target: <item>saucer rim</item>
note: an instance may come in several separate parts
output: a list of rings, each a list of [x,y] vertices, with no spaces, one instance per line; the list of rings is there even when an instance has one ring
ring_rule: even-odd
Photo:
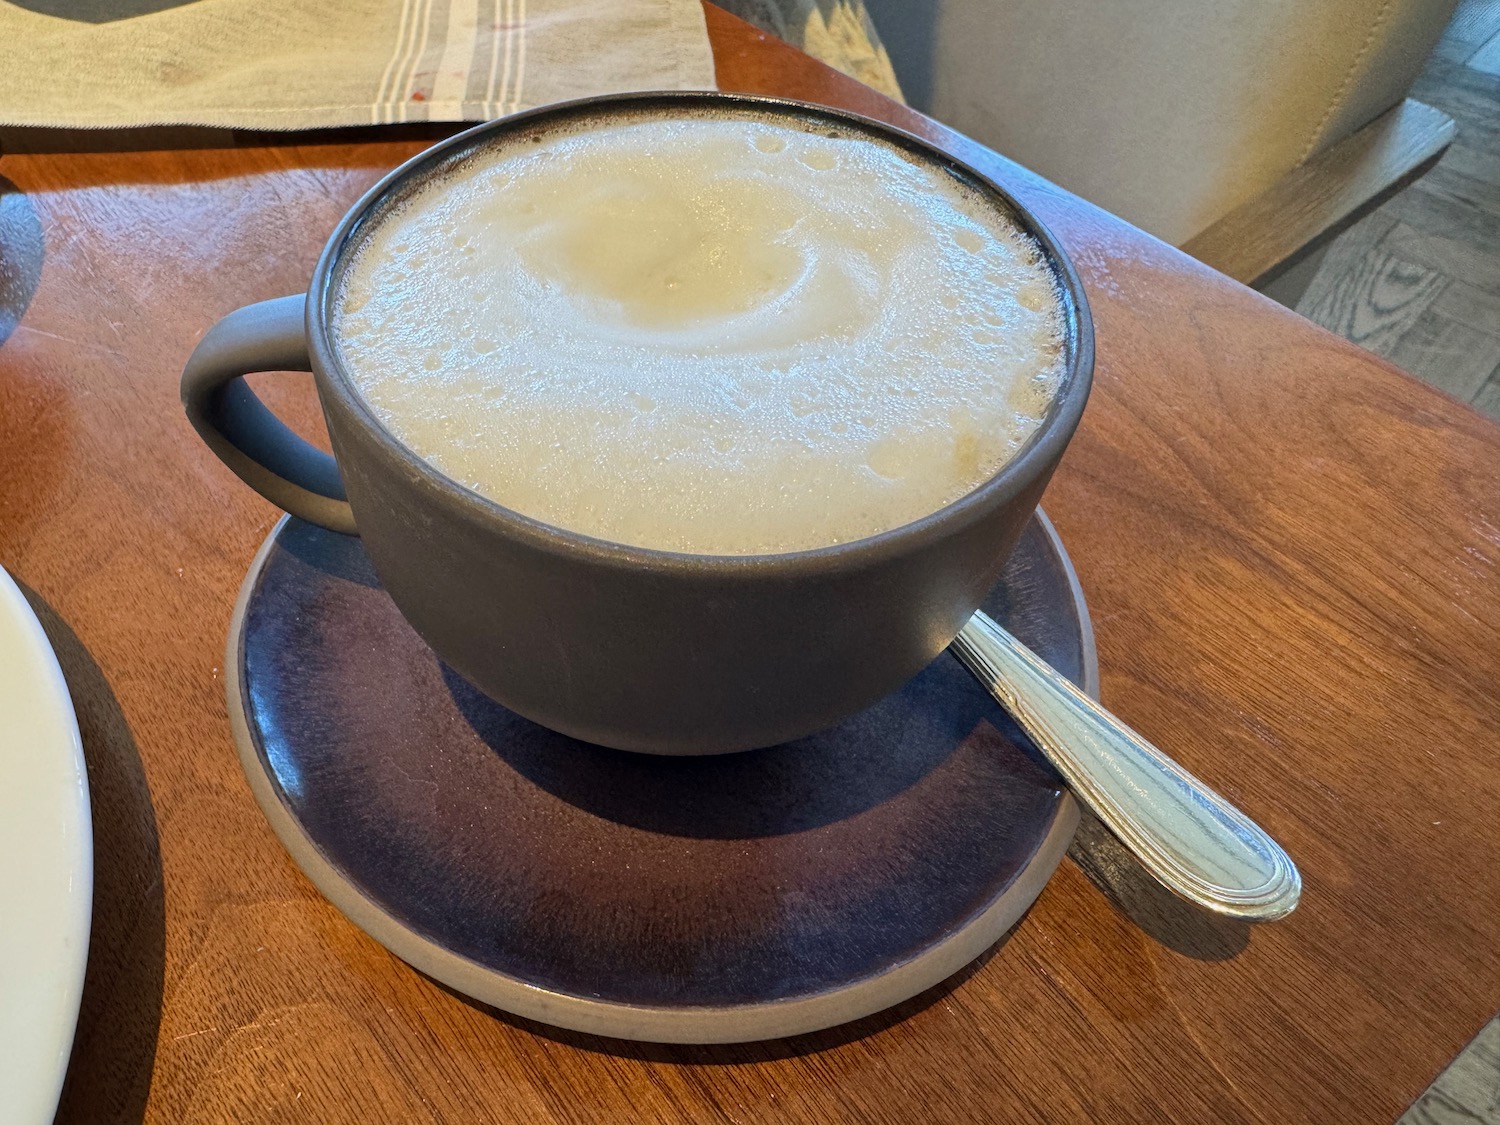
[[[247,719],[242,656],[245,617],[268,560],[291,516],[283,516],[273,527],[251,561],[231,618],[225,657],[226,702],[237,754],[256,802],[292,859],[318,890],[353,923],[408,965],[466,996],[521,1018],[585,1034],[643,1042],[706,1045],[778,1039],[827,1029],[884,1011],[944,981],[998,942],[1033,904],[1065,855],[1081,818],[1076,798],[1064,788],[1047,831],[1012,883],[982,910],[911,957],[869,975],[805,996],[733,1005],[634,1005],[552,990],[500,972],[452,951],[390,915],[327,857],[289,809],[266,771],[264,758]],[[1091,697],[1098,698],[1099,675],[1092,623],[1075,570],[1053,524],[1039,507],[1033,515],[1061,567],[1078,617],[1082,649],[1081,686]]]

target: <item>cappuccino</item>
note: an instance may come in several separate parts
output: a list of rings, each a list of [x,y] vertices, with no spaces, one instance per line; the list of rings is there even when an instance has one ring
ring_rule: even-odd
[[[994,476],[1040,426],[1064,372],[1065,311],[1053,272],[1037,247],[995,201],[939,166],[860,132],[780,116],[724,111],[668,117],[619,115],[502,138],[404,198],[361,232],[335,294],[332,338],[350,381],[388,432],[446,476],[514,511],[560,528],[610,541],[672,552],[747,555],[800,551],[865,538],[935,512]]]

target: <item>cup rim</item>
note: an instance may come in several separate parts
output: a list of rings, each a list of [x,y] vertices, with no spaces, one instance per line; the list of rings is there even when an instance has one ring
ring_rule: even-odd
[[[595,96],[536,107],[466,129],[418,153],[381,178],[345,214],[326,243],[313,273],[306,309],[306,333],[321,395],[331,392],[408,471],[410,480],[427,494],[429,500],[468,519],[486,523],[501,522],[533,548],[561,557],[630,568],[751,576],[771,571],[790,577],[834,569],[856,569],[915,552],[970,525],[1012,500],[1059,458],[1079,423],[1092,385],[1094,358],[1092,319],[1081,280],[1057,240],[1037,216],[991,178],[911,132],[854,112],[788,98],[714,91],[649,91]],[[754,554],[715,554],[671,551],[615,542],[563,528],[516,511],[448,477],[394,436],[358,393],[338,357],[330,328],[343,256],[385,204],[424,178],[460,161],[494,135],[508,133],[538,122],[646,110],[659,106],[708,112],[722,108],[816,120],[873,135],[949,172],[994,199],[1038,246],[1056,281],[1063,305],[1065,366],[1058,389],[1039,427],[996,473],[959,498],[912,521],[860,539],[797,551]]]

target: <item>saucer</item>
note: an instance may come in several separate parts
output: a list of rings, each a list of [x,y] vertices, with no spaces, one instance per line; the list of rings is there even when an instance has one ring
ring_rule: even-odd
[[[358,541],[287,517],[272,531],[247,574],[231,626],[227,662],[228,707],[243,766],[261,808],[294,859],[329,901],[402,960],[461,993],[521,1017],[586,1033],[656,1042],[715,1043],[769,1039],[818,1030],[884,1010],[942,981],[992,946],[1028,908],[1060,861],[1077,826],[1077,805],[1004,713],[962,667],[946,653],[897,692],[833,729],[783,746],[720,757],[660,757],[603,749],[548,731],[490,701],[437,659],[383,592]],[[1098,681],[1092,634],[1080,589],[1055,530],[1038,512],[984,608],[1053,665],[1095,695]]]

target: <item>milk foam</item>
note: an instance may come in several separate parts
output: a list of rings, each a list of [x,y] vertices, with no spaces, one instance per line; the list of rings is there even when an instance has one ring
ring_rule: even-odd
[[[1028,239],[969,186],[869,138],[751,116],[625,119],[526,136],[479,155],[395,208],[374,226],[345,270],[334,323],[338,352],[354,384],[392,435],[449,477],[528,517],[606,540],[682,553],[749,554],[795,551],[860,539],[934,512],[991,477],[1037,428],[1061,376],[1064,323],[1052,273]]]

